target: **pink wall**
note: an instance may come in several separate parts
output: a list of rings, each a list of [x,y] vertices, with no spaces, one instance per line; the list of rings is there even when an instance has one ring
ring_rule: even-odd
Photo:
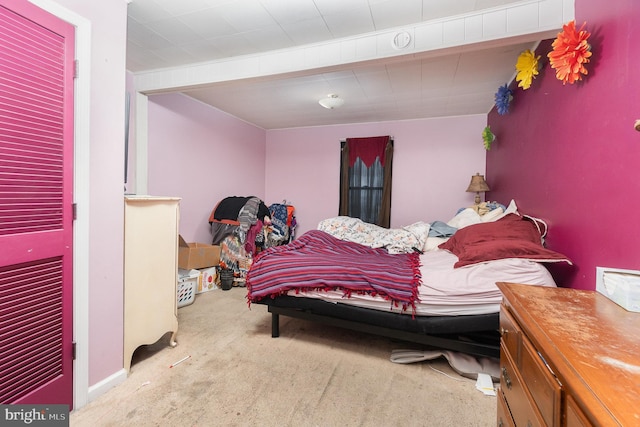
[[[126,16],[127,11],[125,2],[88,2],[76,0],[57,0],[58,3],[91,22],[91,64],[79,64],[80,75],[91,79],[90,141],[90,185],[91,193],[88,212],[86,206],[78,206],[79,215],[88,215],[90,219],[89,254],[78,254],[78,259],[89,263],[89,284],[74,280],[74,287],[89,287],[89,342],[88,351],[89,365],[89,385],[93,385],[121,370],[123,365],[123,343],[122,339],[123,317],[123,170],[124,153],[123,146],[125,76]]]
[[[568,255],[577,264],[571,269],[562,268],[556,271],[564,286],[587,289],[595,289],[595,266],[640,269],[638,250],[640,197],[640,133],[632,129],[634,121],[640,118],[640,81],[636,75],[640,65],[637,43],[640,39],[640,3],[636,0],[576,0],[576,23],[587,22],[586,29],[591,32],[592,60],[587,66],[589,73],[581,83],[562,85],[546,60],[543,69],[528,91],[516,89],[511,113],[503,116],[491,111],[488,121],[497,137],[497,142],[487,156],[487,173],[493,196],[500,198],[514,197],[523,212],[546,219],[550,226],[548,247]],[[550,48],[550,41],[539,46],[538,52],[544,60]]]
[[[395,139],[393,207],[392,212],[392,226],[396,227],[418,221],[448,220],[461,207],[471,205],[474,195],[464,192],[472,175],[477,172],[484,173],[485,159],[480,133],[486,122],[486,117],[482,115],[464,117],[264,131],[181,94],[152,95],[149,99],[149,124],[148,185],[150,194],[182,197],[180,231],[187,241],[210,242],[210,234],[207,219],[216,202],[229,195],[256,195],[269,204],[286,200],[295,205],[299,234],[316,227],[319,220],[337,215],[339,166],[339,141],[350,136],[392,135]]]
[[[80,304],[84,305],[77,312],[87,313],[88,318],[73,319],[75,323],[88,327],[88,344],[82,335],[78,344],[78,359],[75,366],[88,364],[88,388],[123,370],[123,205],[123,164],[124,158],[123,141],[127,5],[125,1],[89,2],[82,0],[56,0],[45,3],[50,10],[64,10],[64,15],[72,14],[90,23],[90,31],[84,34],[89,40],[76,36],[77,52],[86,42],[90,44],[90,62],[79,64],[79,81],[91,83],[90,94],[91,104],[87,125],[90,141],[89,148],[82,146],[82,150],[89,150],[88,164],[78,164],[85,159],[75,159],[76,169],[89,170],[89,183],[83,182],[75,186],[89,187],[89,200],[84,200],[83,195],[74,194],[74,199],[79,202],[78,217],[88,222],[89,236],[78,236],[83,240],[88,240],[88,252],[74,248],[75,259],[88,269],[88,281],[83,277],[74,277],[75,295],[88,294],[88,308],[84,301],[75,301],[73,305]],[[76,396],[85,394],[89,391],[75,389]],[[82,380],[86,372],[78,373],[77,368],[74,374]]]
[[[263,198],[265,189],[265,131],[218,110],[207,106],[186,96],[177,94],[150,95],[148,110],[149,133],[148,138],[148,190],[151,195],[181,197],[180,208],[180,234],[188,241],[207,243],[211,241],[208,217],[217,202],[227,196],[255,196]]]
[[[485,152],[480,135],[486,123],[486,115],[473,116],[332,126],[275,130],[267,131],[266,184],[266,197],[269,202],[278,202],[285,199],[295,205],[299,226],[297,234],[316,228],[320,220],[338,215],[339,185],[340,141],[348,137],[361,137],[383,135],[394,136],[393,180],[391,226],[397,227],[419,221],[449,220],[460,207],[472,205],[474,195],[465,192],[472,175],[485,170]],[[487,198],[493,198],[492,193],[487,193]],[[501,202],[508,203],[510,199]]]

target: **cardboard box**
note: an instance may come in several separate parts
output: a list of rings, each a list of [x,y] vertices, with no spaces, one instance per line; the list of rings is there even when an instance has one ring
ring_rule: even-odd
[[[218,266],[220,259],[220,248],[219,246],[200,243],[186,243],[182,236],[179,236],[178,265],[179,268],[188,270]]]
[[[197,293],[201,293],[216,289],[217,273],[217,267],[210,267],[203,269],[198,269],[199,273]]]
[[[597,272],[596,279],[596,290],[603,295],[624,308],[629,311],[636,312],[640,312],[640,271],[619,269],[596,267]]]

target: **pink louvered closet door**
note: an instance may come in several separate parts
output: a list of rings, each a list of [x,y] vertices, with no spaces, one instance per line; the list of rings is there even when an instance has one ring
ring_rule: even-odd
[[[59,404],[73,404],[72,367],[72,268],[73,110],[74,28],[24,0],[0,0],[0,403]]]

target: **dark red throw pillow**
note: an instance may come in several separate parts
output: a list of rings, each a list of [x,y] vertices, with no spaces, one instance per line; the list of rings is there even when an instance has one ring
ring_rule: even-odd
[[[533,222],[516,214],[510,214],[497,221],[471,225],[458,230],[449,240],[441,244],[439,248],[447,250],[456,255],[459,260],[453,267],[461,267],[478,263],[508,258],[516,258],[527,259],[538,262],[571,262],[566,256],[557,252],[547,249],[542,245],[540,232]]]

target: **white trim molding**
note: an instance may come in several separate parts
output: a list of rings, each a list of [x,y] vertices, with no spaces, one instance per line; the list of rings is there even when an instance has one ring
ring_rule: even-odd
[[[101,396],[112,388],[124,382],[127,378],[127,374],[124,368],[106,378],[91,386],[88,391],[88,401],[90,402]]]

